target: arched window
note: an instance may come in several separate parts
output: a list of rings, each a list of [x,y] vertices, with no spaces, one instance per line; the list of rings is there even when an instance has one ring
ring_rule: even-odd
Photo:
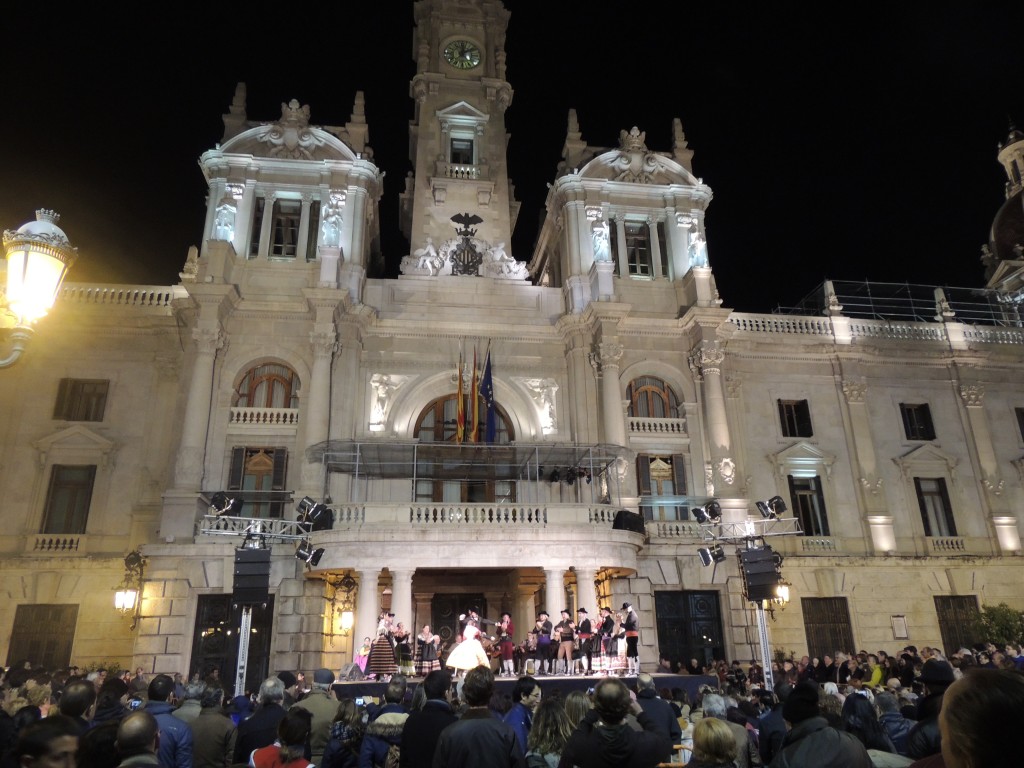
[[[635,417],[666,418],[678,418],[678,401],[675,394],[666,382],[658,378],[649,376],[640,376],[629,383],[627,390],[627,396],[629,400],[628,416]]]
[[[234,407],[269,408],[296,408],[298,403],[299,380],[297,374],[287,365],[276,363],[265,363],[254,367],[247,371],[240,381],[235,393]]]
[[[487,469],[476,465],[470,473],[460,462],[450,469],[429,461],[421,460],[417,467],[417,476],[424,478],[416,480],[415,497],[417,501],[444,501],[456,503],[491,502],[515,502],[514,482],[486,477]],[[457,422],[457,395],[453,393],[434,400],[426,406],[417,419],[414,435],[423,443],[456,442]],[[514,432],[505,411],[496,404],[497,426],[495,444],[506,444],[514,439]],[[472,398],[465,394],[464,405],[466,420],[463,444],[471,444],[472,420],[470,411]],[[481,398],[478,403],[478,442],[483,443],[486,418],[486,407]]]

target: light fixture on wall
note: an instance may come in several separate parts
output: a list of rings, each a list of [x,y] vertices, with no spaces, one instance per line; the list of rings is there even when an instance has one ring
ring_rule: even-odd
[[[776,495],[766,501],[757,501],[756,506],[763,518],[772,520],[781,518],[788,508],[781,496]]]
[[[129,628],[132,632],[136,628],[140,614],[144,572],[145,566],[145,559],[138,550],[134,550],[124,557],[124,563],[125,573],[115,592],[115,609],[125,616],[131,615],[132,620]]]
[[[332,645],[335,632],[335,623],[336,617],[340,619],[337,633],[344,637],[349,636],[354,628],[354,610],[355,606],[353,595],[358,583],[348,574],[339,578],[335,575],[329,574],[324,578],[328,589],[329,616],[330,616],[328,636]]]
[[[6,282],[0,316],[0,327],[9,328],[6,341],[11,351],[0,360],[0,368],[7,368],[18,361],[34,334],[33,324],[47,314],[54,304],[65,276],[77,257],[77,248],[72,247],[66,235],[57,225],[60,216],[51,210],[41,209],[36,211],[36,221],[26,223],[16,230],[4,230],[3,243],[6,260]]]

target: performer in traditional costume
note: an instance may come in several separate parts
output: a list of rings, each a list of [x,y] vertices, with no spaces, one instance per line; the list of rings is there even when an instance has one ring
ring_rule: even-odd
[[[601,617],[598,626],[598,670],[605,675],[612,669],[611,659],[614,652],[613,643],[613,636],[615,632],[615,622],[610,607],[602,606],[599,611]]]
[[[471,624],[467,624],[463,631],[463,640],[451,651],[446,661],[446,666],[455,670],[457,676],[462,677],[469,670],[481,665],[490,668],[490,661],[479,639],[480,630]]]
[[[391,621],[395,614],[383,613],[378,626],[377,635],[371,646],[367,662],[367,674],[372,675],[376,681],[389,681],[391,676],[397,673],[397,662],[394,643],[391,633]]]
[[[498,628],[498,646],[500,654],[501,664],[500,676],[515,677],[514,654],[515,654],[514,627],[510,613],[503,611]]]
[[[416,675],[424,677],[432,671],[441,669],[438,653],[439,636],[432,634],[430,625],[424,625],[421,631],[416,637]]]
[[[553,670],[553,674],[571,675],[573,670],[573,656],[576,626],[571,618],[570,609],[562,609],[560,621],[552,628],[558,644]]]
[[[639,624],[638,616],[629,601],[623,603],[622,608],[623,613],[622,624],[626,640],[626,656],[629,675],[636,675],[640,673],[638,652]]]
[[[535,675],[546,675],[550,664],[553,664],[551,649],[552,624],[547,610],[542,610],[538,613],[535,628],[529,631],[536,639],[534,657],[539,664],[539,669],[536,670]]]
[[[371,641],[369,637],[365,637],[362,645],[355,656],[354,661],[362,673],[366,674],[367,670],[367,661],[371,646]]]
[[[577,621],[576,630],[579,643],[580,659],[583,666],[583,674],[588,675],[593,673],[592,663],[593,647],[593,632],[591,622],[587,616],[587,610],[580,606],[577,610]]]

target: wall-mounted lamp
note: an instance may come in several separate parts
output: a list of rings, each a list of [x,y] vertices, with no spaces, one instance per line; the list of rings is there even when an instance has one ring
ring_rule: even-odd
[[[132,621],[129,628],[133,632],[137,625],[141,608],[141,598],[145,563],[145,559],[137,549],[125,556],[124,561],[125,572],[122,580],[115,592],[115,608],[125,616],[132,615]]]
[[[330,618],[328,635],[332,645],[335,632],[335,618],[340,616],[340,622],[339,633],[344,637],[350,635],[354,626],[354,607],[353,593],[356,589],[357,583],[349,574],[339,578],[334,575],[328,574],[324,579],[329,590],[328,597]]]

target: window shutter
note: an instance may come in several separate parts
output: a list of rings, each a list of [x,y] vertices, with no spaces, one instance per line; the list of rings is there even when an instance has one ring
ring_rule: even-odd
[[[650,472],[650,456],[641,454],[637,459],[638,480],[640,495],[645,496],[649,496],[652,494]]]
[[[69,401],[74,380],[69,378],[64,378],[60,380],[53,418],[56,419],[67,419],[69,408]]]
[[[812,427],[808,401],[804,400],[799,403],[797,410],[798,434],[802,437],[809,437],[813,436],[813,432]]]
[[[615,269],[617,275],[619,272],[618,265],[619,261],[617,229],[618,225],[617,221],[613,219],[608,220],[609,230],[609,242],[611,259],[616,266]]]
[[[684,456],[680,454],[675,454],[671,456],[673,471],[673,480],[675,488],[675,495],[687,495],[687,485]]]
[[[777,404],[780,422],[782,431],[782,435],[788,437],[789,435],[787,416],[784,402],[781,398],[777,400]]]
[[[228,486],[228,490],[234,490],[241,489],[244,472],[245,454],[245,447],[234,447],[232,451],[229,473]]]
[[[920,512],[922,518],[925,535],[929,537],[932,536],[931,526],[929,521],[929,517],[927,513],[927,506],[922,491],[920,480],[920,478],[915,477],[914,480],[915,489],[917,494]]]
[[[273,448],[273,467],[272,490],[283,490],[285,487],[287,464],[287,449],[282,447]]]

